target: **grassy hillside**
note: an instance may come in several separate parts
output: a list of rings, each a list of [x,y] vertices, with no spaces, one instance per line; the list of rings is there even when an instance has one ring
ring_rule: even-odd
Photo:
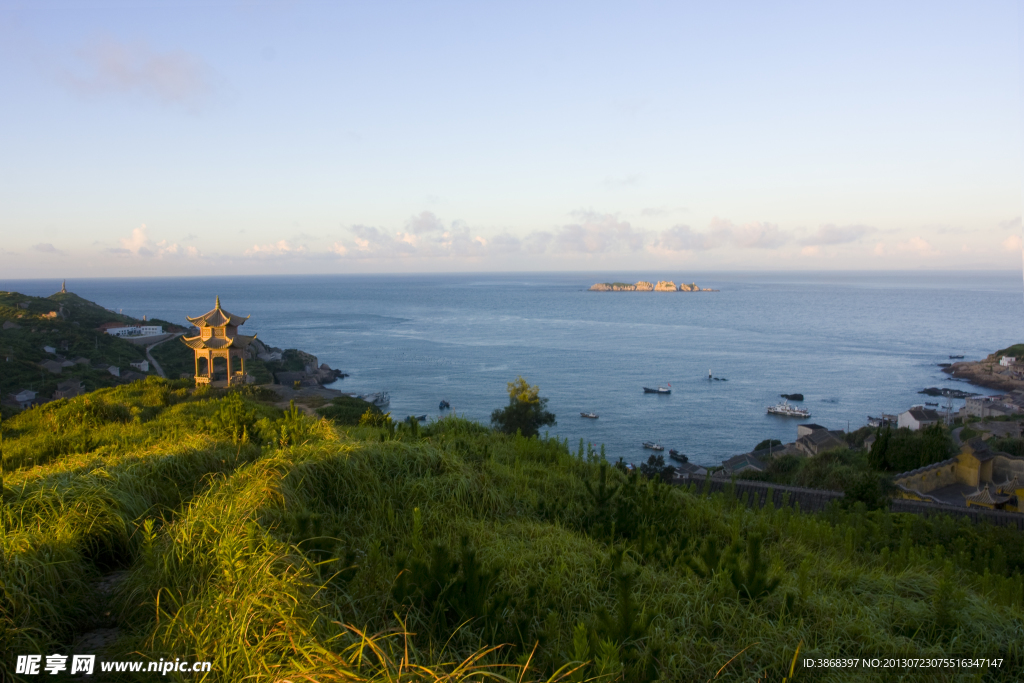
[[[32,297],[12,292],[0,292],[0,396],[26,389],[32,389],[46,397],[51,396],[59,381],[79,378],[88,390],[115,385],[119,380],[104,370],[93,370],[92,364],[105,363],[129,370],[129,363],[145,359],[144,349],[129,342],[100,332],[95,328],[106,322],[139,323],[132,318],[109,311],[72,293],[56,294],[46,298]],[[43,351],[44,346],[54,347],[60,356],[72,360],[81,357],[89,359],[90,364],[64,368],[58,376],[39,367],[39,362],[55,359],[55,355]],[[62,311],[64,316],[46,317],[49,313]],[[154,324],[162,324],[167,328],[171,323],[154,320]],[[11,323],[4,330],[3,323]]]
[[[484,669],[512,680],[546,680],[577,667],[566,679],[704,681],[782,680],[799,649],[799,659],[896,655],[910,657],[968,655],[1004,659],[1002,669],[985,671],[912,670],[900,681],[1017,680],[1024,657],[1024,541],[1012,530],[854,509],[813,516],[786,509],[753,511],[729,496],[710,496],[620,472],[581,444],[576,450],[555,439],[510,437],[456,417],[422,426],[394,424],[384,415],[369,415],[360,426],[344,426],[264,405],[256,388],[228,394],[154,378],[26,411],[3,423],[3,536],[0,540],[0,653],[71,653],[77,639],[98,626],[116,626],[118,637],[102,655],[211,660],[207,681],[282,680],[476,680]],[[865,669],[800,670],[795,681],[875,681],[879,672]],[[127,571],[109,596],[97,588],[98,579]],[[0,678],[13,676],[13,658],[0,657]]]

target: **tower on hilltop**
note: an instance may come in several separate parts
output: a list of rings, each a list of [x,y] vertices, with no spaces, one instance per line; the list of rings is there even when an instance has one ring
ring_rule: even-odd
[[[249,316],[243,317],[234,315],[222,309],[217,295],[214,309],[201,316],[187,318],[199,331],[199,335],[192,337],[183,337],[181,341],[194,350],[195,356],[195,385],[210,384],[215,381],[220,382],[221,372],[215,369],[216,359],[224,357],[226,365],[223,370],[223,377],[227,386],[231,386],[246,383],[247,379],[244,366],[245,356],[249,346],[255,339],[256,335],[249,336],[238,334],[238,328],[248,320]],[[234,370],[232,359],[238,363]]]

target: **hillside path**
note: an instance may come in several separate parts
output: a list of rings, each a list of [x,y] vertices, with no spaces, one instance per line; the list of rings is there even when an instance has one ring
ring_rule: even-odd
[[[145,347],[145,354],[148,361],[154,368],[157,374],[163,378],[167,378],[162,368],[159,364],[153,357],[150,352],[152,349],[161,344],[172,339],[182,336],[183,333],[177,333],[168,339],[164,339],[151,345]]]

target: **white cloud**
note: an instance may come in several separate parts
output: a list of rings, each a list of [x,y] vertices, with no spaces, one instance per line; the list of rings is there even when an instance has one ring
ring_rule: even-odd
[[[66,71],[60,78],[66,85],[79,94],[90,96],[114,93],[121,94],[136,94],[166,103],[181,104],[193,107],[200,104],[213,92],[216,75],[211,67],[198,57],[180,50],[158,52],[143,43],[122,43],[111,37],[102,37],[81,48],[77,53],[78,61],[74,68]]]
[[[875,232],[875,228],[869,226],[859,225],[837,226],[833,224],[821,225],[815,233],[801,240],[801,244],[809,246],[826,246],[843,244],[856,241],[870,233]]]
[[[63,252],[55,247],[52,243],[39,243],[30,247],[35,251],[50,254],[63,254]]]
[[[277,243],[263,244],[255,244],[243,253],[247,256],[265,258],[270,257],[293,256],[306,254],[308,252],[307,248],[303,245],[292,246],[287,240],[279,240]]]
[[[1016,234],[1008,236],[1002,243],[1002,248],[1006,251],[1021,251],[1024,246],[1021,236]]]
[[[933,248],[931,244],[919,236],[915,236],[903,242],[899,243],[896,247],[898,251],[912,253],[916,254],[923,257],[933,257],[939,255],[939,251]]]
[[[774,224],[763,222],[754,222],[739,226],[726,219],[716,217],[711,220],[708,231],[702,232],[695,231],[687,225],[678,225],[660,233],[654,244],[655,250],[674,251],[702,251],[726,247],[732,247],[744,249],[777,249],[791,241],[791,235]]]
[[[147,258],[158,258],[178,256],[187,256],[191,258],[198,258],[202,256],[195,247],[182,247],[178,244],[164,240],[154,243],[148,235],[148,227],[143,224],[131,231],[130,236],[119,240],[121,246],[116,248],[108,248],[106,252],[125,257],[132,256]]]

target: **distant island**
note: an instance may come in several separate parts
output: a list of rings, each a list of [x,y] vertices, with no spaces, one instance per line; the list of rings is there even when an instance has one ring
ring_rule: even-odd
[[[701,288],[695,283],[688,284],[682,283],[678,286],[672,281],[659,281],[655,284],[647,281],[640,281],[634,284],[618,282],[604,283],[596,283],[590,287],[590,291],[657,291],[668,292],[672,291],[693,292],[713,292],[718,290],[707,288]]]

